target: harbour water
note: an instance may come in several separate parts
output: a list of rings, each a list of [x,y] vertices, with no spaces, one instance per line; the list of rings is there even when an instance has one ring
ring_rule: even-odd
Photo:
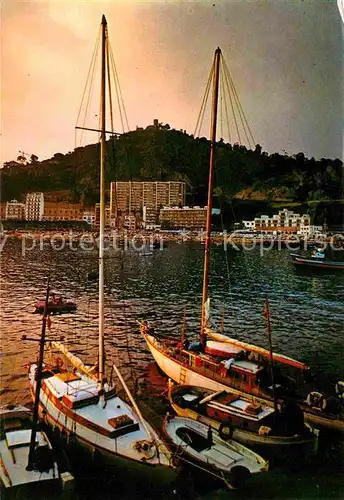
[[[267,347],[264,318],[261,314],[265,296],[270,299],[273,349],[310,364],[314,385],[323,390],[329,389],[337,380],[344,380],[344,282],[342,274],[329,271],[303,273],[294,268],[287,249],[239,251],[228,249],[227,254],[220,245],[212,248],[210,287],[212,321],[219,326],[224,310],[224,331],[243,340]],[[1,257],[1,328],[2,346],[1,369],[1,404],[16,402],[27,404],[30,400],[25,365],[36,356],[38,343],[20,340],[23,334],[31,338],[39,338],[42,316],[33,314],[35,300],[44,296],[47,277],[50,273],[52,286],[56,291],[77,302],[78,308],[76,313],[52,317],[50,338],[64,337],[68,347],[85,361],[94,362],[97,356],[98,336],[98,282],[88,280],[88,273],[98,266],[97,251],[73,247],[58,251],[46,243],[41,250],[38,246],[23,255],[21,240],[6,240]],[[105,264],[105,338],[107,362],[115,361],[130,386],[144,391],[148,368],[152,365],[153,360],[137,329],[137,319],[148,319],[157,331],[176,336],[180,334],[185,309],[188,336],[198,336],[203,272],[203,245],[190,242],[179,244],[172,242],[162,250],[154,250],[152,255],[143,256],[132,248],[125,251],[115,249],[107,250]],[[342,477],[344,460],[344,435],[326,434],[320,448],[321,453],[317,460],[303,469],[290,467],[274,470],[253,482],[259,488],[246,491],[246,498],[342,498],[344,494]],[[89,496],[85,493],[84,498],[98,498],[96,494]],[[233,491],[232,497],[239,498],[239,494]],[[217,498],[210,492],[208,498]],[[270,488],[264,488],[264,484],[270,484]]]

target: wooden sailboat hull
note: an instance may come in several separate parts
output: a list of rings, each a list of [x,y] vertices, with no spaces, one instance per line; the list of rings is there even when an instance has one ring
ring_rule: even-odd
[[[284,453],[288,451],[297,450],[297,453],[313,454],[317,452],[318,446],[318,436],[319,432],[314,430],[311,435],[309,431],[308,437],[293,435],[295,436],[281,436],[261,434],[241,427],[237,427],[232,424],[226,426],[226,422],[201,413],[193,408],[182,407],[177,403],[175,398],[181,391],[181,387],[176,387],[171,389],[170,394],[170,403],[177,415],[193,419],[211,427],[218,431],[223,429],[226,434],[230,435],[234,440],[250,447],[264,447],[264,451],[269,447],[269,454],[273,451],[280,453]],[[183,393],[189,386],[183,386]],[[195,388],[189,387],[191,392]]]
[[[229,387],[233,393],[240,395],[250,394],[234,388],[230,385],[212,378],[213,375],[210,371],[209,376],[204,375],[192,367],[188,365],[182,360],[167,352],[163,345],[159,344],[156,338],[151,335],[143,333],[145,339],[148,347],[154,359],[162,371],[170,378],[180,385],[192,385],[216,391],[225,389]],[[330,414],[323,414],[320,412],[312,412],[310,407],[306,404],[299,405],[303,411],[305,419],[313,425],[330,428],[344,432],[344,420],[338,416],[334,416]],[[267,397],[254,395],[257,400],[268,404],[273,405],[272,400]]]
[[[176,472],[170,452],[150,427],[152,433],[160,444],[158,452],[155,447],[146,451],[142,450],[137,451],[134,444],[147,440],[147,436],[139,426],[130,433],[130,439],[126,441],[126,435],[121,433],[116,437],[111,437],[106,429],[92,422],[91,414],[95,411],[100,402],[86,407],[83,416],[64,405],[61,398],[57,397],[49,391],[48,387],[43,383],[40,396],[40,403],[39,410],[41,419],[64,439],[68,445],[74,452],[84,450],[85,457],[96,461],[97,465],[116,470],[111,475],[117,475],[121,471],[135,471],[134,480],[140,482],[148,481],[151,486],[156,481],[156,488],[163,488],[174,483]],[[131,408],[119,398],[115,397],[113,401],[109,400],[106,404],[109,408],[109,418],[113,413],[110,406],[117,408],[122,407],[128,415]],[[32,395],[34,395],[34,385],[33,381],[35,365],[30,365],[29,376]]]

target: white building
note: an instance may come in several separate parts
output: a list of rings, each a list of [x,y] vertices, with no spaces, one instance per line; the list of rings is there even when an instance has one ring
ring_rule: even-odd
[[[323,226],[308,225],[300,224],[300,226],[297,232],[297,234],[306,238],[312,238],[316,236],[323,235]]]
[[[249,221],[243,220],[242,222],[245,228],[249,230],[253,230],[255,225],[255,221],[253,220],[254,221]]]
[[[25,204],[21,203],[14,199],[9,202],[6,203],[6,219],[19,220],[24,220],[25,218]]]
[[[310,216],[306,214],[304,216],[287,209],[279,210],[279,213],[272,216],[264,215],[257,217],[252,221],[243,221],[243,224],[246,229],[250,229],[260,233],[261,234],[272,234],[276,235],[285,233],[290,234],[310,234]],[[311,226],[314,228],[319,228],[316,230],[322,231],[322,226]]]
[[[43,219],[44,209],[44,196],[42,192],[38,193],[28,193],[26,197],[25,210],[25,219],[28,220],[40,221]]]
[[[87,224],[92,225],[95,223],[95,214],[94,212],[90,212],[87,211],[83,212],[83,222],[84,220]]]

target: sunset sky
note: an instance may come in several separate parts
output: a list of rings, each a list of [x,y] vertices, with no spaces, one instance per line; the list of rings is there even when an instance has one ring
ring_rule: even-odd
[[[343,26],[335,0],[210,0],[128,1],[24,0],[2,0],[2,82],[2,161],[17,159],[19,151],[37,155],[41,161],[57,152],[65,153],[75,148],[74,129],[102,14],[107,16],[110,40],[115,59],[130,129],[151,124],[155,117],[174,128],[194,132],[215,49],[221,47],[255,140],[269,153],[286,151],[290,155],[303,151],[307,157],[342,157],[343,113],[342,107],[343,51]],[[208,123],[204,123],[203,134],[208,136]]]

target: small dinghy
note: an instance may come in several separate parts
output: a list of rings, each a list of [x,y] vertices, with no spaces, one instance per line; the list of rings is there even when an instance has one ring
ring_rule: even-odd
[[[56,460],[56,455],[46,434],[42,431],[37,431],[35,440],[36,444],[29,467],[29,457],[32,428],[32,413],[26,407],[19,405],[11,405],[0,408],[0,474],[1,498],[50,498],[53,492],[61,492],[74,486],[74,478],[68,471],[62,472]]]
[[[49,293],[48,308],[48,313],[55,314],[59,314],[71,312],[76,310],[77,308],[76,304],[72,301],[63,299],[63,297],[53,292]],[[35,313],[43,313],[45,305],[45,299],[39,299],[35,305]]]
[[[268,470],[268,463],[264,458],[235,441],[231,439],[225,441],[219,437],[218,433],[214,431],[208,426],[188,418],[167,415],[163,422],[163,429],[166,435],[173,444],[176,450],[176,457],[182,460],[190,461],[195,465],[203,469],[230,484],[230,486],[235,487],[242,485],[251,475]]]

